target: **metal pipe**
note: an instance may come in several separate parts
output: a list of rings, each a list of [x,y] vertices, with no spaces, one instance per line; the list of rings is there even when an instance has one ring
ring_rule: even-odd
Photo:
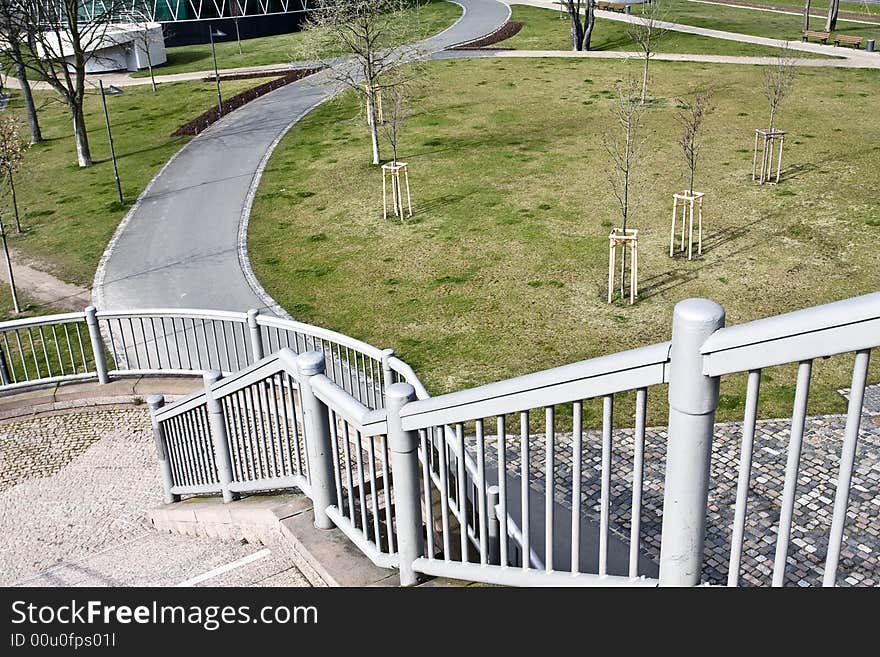
[[[90,337],[96,371],[98,376],[99,383],[106,385],[109,381],[103,342],[101,338],[95,307],[90,306],[85,309],[85,317]]]

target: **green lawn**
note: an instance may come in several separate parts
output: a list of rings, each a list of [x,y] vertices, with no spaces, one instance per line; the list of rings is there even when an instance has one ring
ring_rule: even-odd
[[[683,0],[664,0],[668,10],[668,20],[695,26],[779,39],[796,40],[801,39],[802,25],[801,16],[770,12],[758,11],[751,9],[727,7]],[[839,20],[836,32],[880,39],[880,25],[869,25]],[[824,24],[817,28],[815,23],[811,27],[819,29],[824,28]]]
[[[750,182],[753,130],[766,122],[759,67],[654,63],[651,106],[644,118],[649,137],[630,226],[641,229],[641,300],[634,306],[605,303],[609,231],[619,220],[607,180],[608,161],[600,137],[614,127],[609,113],[617,79],[638,74],[639,62],[572,60],[475,60],[432,63],[434,79],[401,137],[401,158],[410,163],[415,216],[405,224],[381,220],[381,173],[369,164],[368,132],[355,121],[359,111],[351,94],[315,110],[285,137],[271,159],[255,201],[249,237],[251,259],[261,283],[294,316],[397,351],[416,370],[434,394],[668,339],[672,306],[680,299],[701,295],[723,303],[733,324],[877,290],[880,282],[880,213],[874,193],[880,183],[880,123],[862,120],[872,113],[880,79],[876,71],[820,69],[800,71],[794,91],[776,123],[789,131],[782,185],[758,187]],[[668,258],[671,194],[684,185],[684,167],[676,145],[675,98],[712,85],[717,108],[707,121],[706,144],[697,185],[706,195],[704,258],[692,262]],[[811,409],[841,411],[844,402],[833,390],[849,384],[848,358],[817,362]],[[791,367],[765,372],[763,415],[789,414],[795,376]],[[742,378],[725,383],[721,417],[741,417],[744,387]],[[662,394],[654,394],[655,411],[663,408]]]
[[[301,50],[303,32],[293,33],[257,38],[242,41],[242,54],[239,54],[239,48],[233,34],[216,43],[217,62],[220,69],[284,63],[304,59]],[[156,75],[174,74],[195,71],[213,71],[212,53],[210,43],[201,45],[185,46],[166,49],[167,63],[154,69]],[[430,0],[429,4],[420,9],[418,40],[440,32],[453,23],[461,16],[461,7],[445,0]],[[144,77],[150,74],[146,71],[139,71],[133,77]]]
[[[100,96],[94,90],[89,92],[86,101],[86,118],[94,165],[83,169],[77,167],[70,119],[66,109],[51,92],[35,91],[45,141],[30,148],[25,157],[23,170],[17,174],[16,188],[25,234],[10,236],[10,244],[35,260],[44,263],[44,268],[63,280],[90,287],[97,264],[117,225],[149,181],[173,154],[185,144],[188,138],[171,138],[171,132],[217,102],[214,83],[187,82],[161,85],[156,93],[151,92],[149,86],[127,87],[122,95],[107,97],[125,203],[118,204]],[[21,117],[23,135],[27,135],[22,96],[14,90],[6,111]],[[229,96],[257,84],[260,80],[224,82],[223,91]],[[12,214],[8,188],[3,184],[1,201],[7,222]]]
[[[498,45],[503,47],[521,50],[570,50],[570,30],[568,20],[561,20],[562,12],[522,5],[512,5],[512,20],[525,22],[524,27],[518,34]],[[780,53],[780,49],[771,47],[669,31],[663,37],[658,46],[658,52],[744,56],[772,56]],[[627,33],[627,24],[620,21],[597,19],[591,45],[592,50],[639,51]],[[821,56],[803,52],[795,52],[798,57],[814,58]],[[761,16],[765,12],[749,12]],[[735,10],[739,12],[750,10]]]

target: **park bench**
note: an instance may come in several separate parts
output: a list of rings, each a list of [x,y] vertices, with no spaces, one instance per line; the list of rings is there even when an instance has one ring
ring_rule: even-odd
[[[596,2],[596,8],[609,11],[617,11],[621,13],[626,13],[628,5],[624,3],[620,3],[603,1],[598,1],[600,2]]]
[[[859,48],[865,37],[859,36],[847,35],[841,34],[837,34],[833,40],[835,45],[839,46],[843,43],[852,45],[856,48]]]
[[[830,32],[814,31],[804,31],[802,34],[802,40],[807,41],[812,38],[819,40],[823,43],[827,43],[827,41],[831,35]]]

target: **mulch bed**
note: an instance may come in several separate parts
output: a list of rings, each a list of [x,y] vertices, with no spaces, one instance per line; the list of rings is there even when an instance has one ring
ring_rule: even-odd
[[[518,21],[509,21],[494,32],[485,37],[451,47],[446,50],[464,50],[487,49],[486,47],[503,41],[512,37],[518,33],[523,27],[525,23]],[[508,48],[495,48],[499,50]]]
[[[296,69],[273,80],[256,86],[223,101],[223,111],[222,116],[216,106],[180,127],[171,134],[175,137],[198,135],[216,121],[238,108],[270,92],[317,72],[320,68]],[[221,80],[244,79],[266,77],[266,74],[252,73],[225,77],[221,76]],[[214,81],[214,77],[212,76],[206,80]]]

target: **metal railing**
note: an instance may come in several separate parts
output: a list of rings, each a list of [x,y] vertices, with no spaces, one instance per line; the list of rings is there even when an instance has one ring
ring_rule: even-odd
[[[149,398],[166,501],[179,500],[181,495],[220,493],[227,502],[247,492],[297,488],[311,498],[317,527],[337,527],[377,565],[398,568],[404,586],[431,574],[511,585],[634,586],[693,586],[706,582],[705,543],[710,542],[712,564],[725,560],[727,585],[757,581],[743,555],[763,545],[773,545],[771,586],[788,583],[807,557],[796,527],[809,526],[825,536],[808,565],[826,587],[837,583],[844,551],[871,349],[880,345],[880,292],[724,329],[724,309],[709,300],[690,299],[675,306],[671,341],[431,398],[412,369],[390,353],[318,327],[250,314],[191,311],[94,312],[0,323],[4,388],[78,379],[165,373],[202,373],[205,389],[164,407],[161,397]],[[809,435],[807,403],[815,359],[853,359],[846,424],[840,424],[834,495],[804,498],[801,467]],[[757,491],[758,444],[760,384],[768,369],[796,365],[791,419],[772,421],[784,445],[784,472],[776,489]],[[715,423],[721,379],[745,377],[743,422]],[[647,427],[648,399],[668,398],[667,427]],[[738,440],[738,467],[713,453],[713,439]],[[718,495],[730,492],[729,514],[717,513]]]

